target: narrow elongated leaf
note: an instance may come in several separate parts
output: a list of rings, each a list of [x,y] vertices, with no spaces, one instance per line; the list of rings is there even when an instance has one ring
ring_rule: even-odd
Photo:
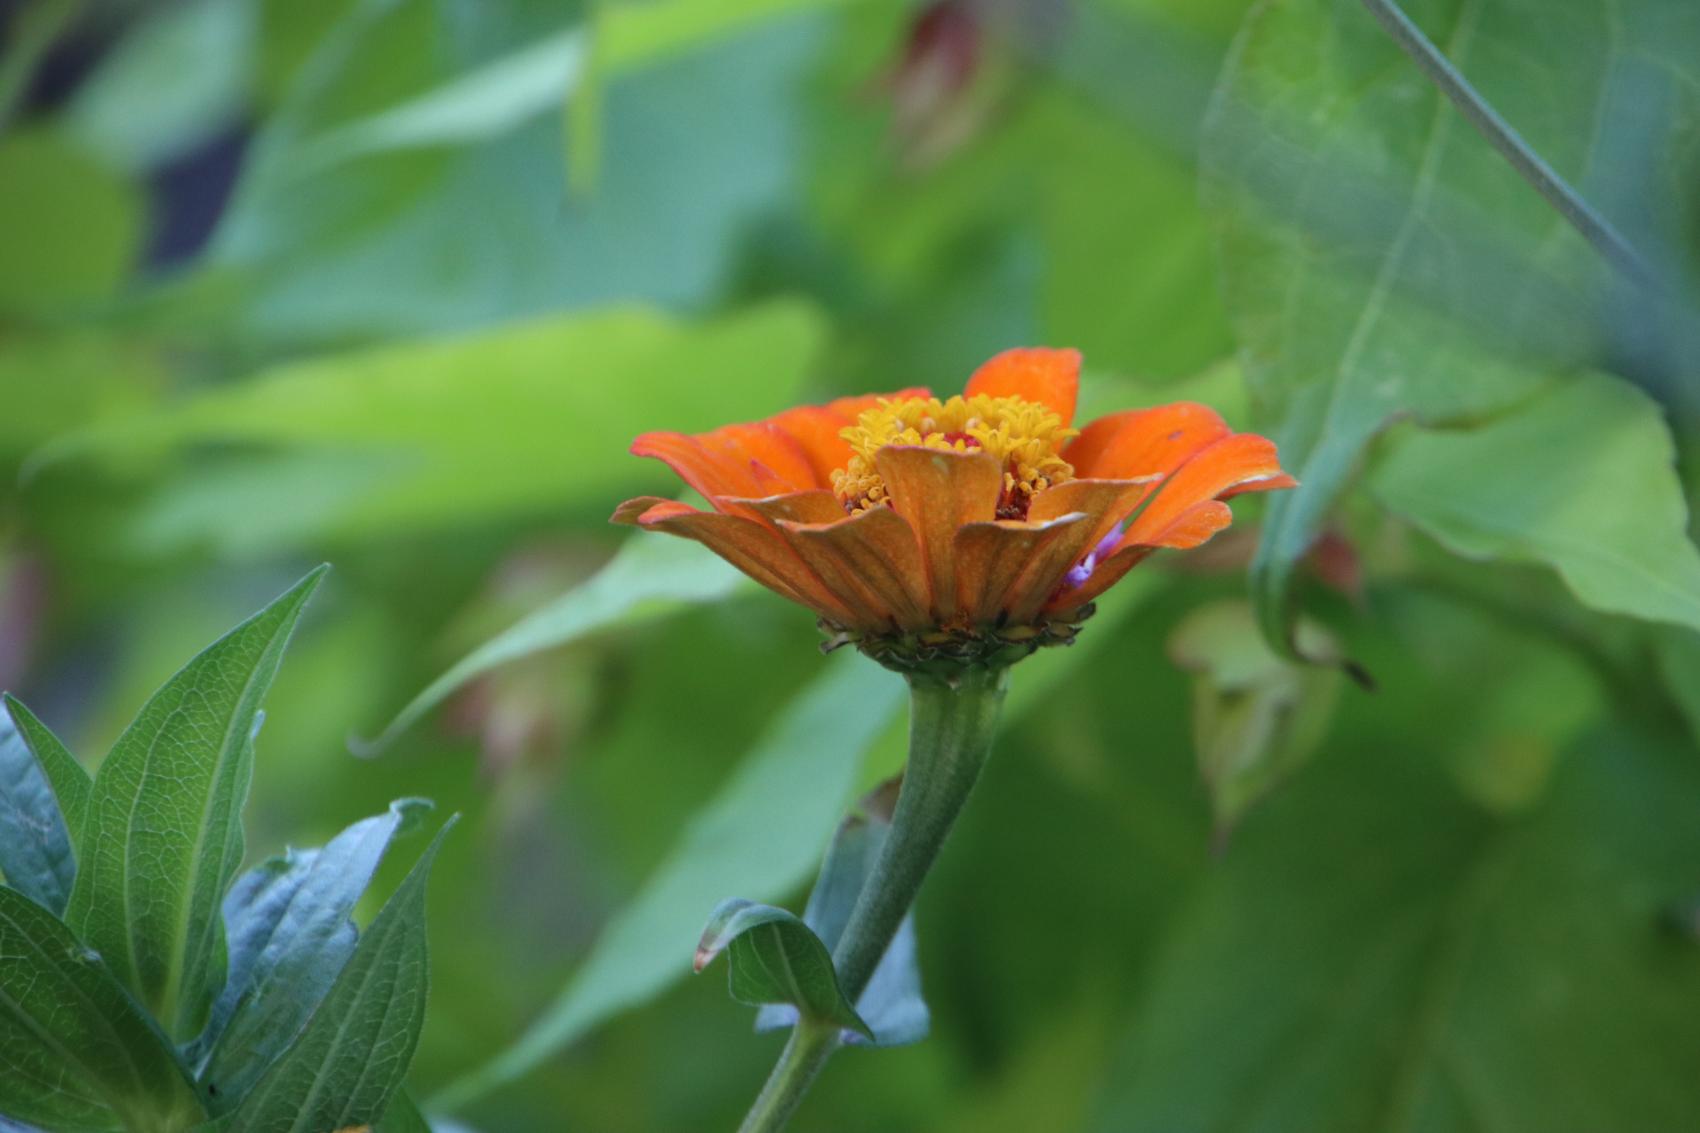
[[[229,954],[228,981],[213,1007],[211,1022],[197,1043],[196,1075],[202,1086],[214,1085],[209,1106],[217,1112],[235,1107],[273,1059],[295,1037],[329,989],[355,947],[357,933],[350,917],[394,836],[417,823],[430,803],[410,798],[393,804],[387,813],[357,822],[321,849],[296,852],[266,863],[238,879],[225,900],[223,910]]]
[[[684,540],[651,538],[642,534],[628,539],[617,554],[595,575],[549,604],[540,607],[463,658],[409,702],[376,740],[362,748],[378,751],[456,690],[499,666],[536,653],[561,646],[606,628],[669,613],[688,605],[718,601],[744,588],[754,589],[748,578],[717,557],[703,555],[701,546]]]
[[[805,908],[803,920],[830,952],[836,949],[856,903],[890,832],[889,813],[879,813],[877,803],[885,793],[875,792],[876,804],[865,813],[845,818],[831,844]],[[931,1017],[921,992],[913,914],[905,917],[854,1008],[871,1032],[871,1037],[852,1027],[845,1030],[845,1041],[894,1046],[918,1041],[927,1035]],[[791,1005],[774,1003],[761,1008],[757,1015],[756,1030],[765,1031],[796,1025],[797,1012]]]
[[[1579,236],[1492,150],[1354,0],[1295,0],[1258,6],[1247,20],[1207,121],[1201,153],[1209,208],[1221,216],[1225,293],[1252,389],[1300,489],[1272,498],[1252,583],[1265,633],[1290,653],[1289,591],[1293,573],[1354,475],[1367,444],[1397,417],[1444,424],[1503,410],[1532,393],[1556,367],[1598,362],[1614,337],[1648,343],[1646,324],[1612,315],[1612,276]],[[1553,166],[1595,194],[1606,213],[1655,222],[1637,190],[1615,198],[1604,192],[1657,182],[1695,191],[1677,166],[1697,98],[1678,61],[1700,49],[1695,22],[1674,16],[1682,2],[1622,6],[1599,0],[1554,5],[1535,0],[1414,0],[1403,5],[1426,33]],[[1596,140],[1633,137],[1634,170],[1596,159]],[[1675,247],[1682,236],[1651,233],[1654,244]],[[1528,49],[1529,28],[1541,27],[1541,49]]]
[[[688,948],[679,946],[700,930],[702,912],[730,890],[778,895],[803,882],[852,788],[861,755],[887,726],[901,703],[904,687],[900,679],[858,656],[837,656],[826,661],[826,671],[780,717],[726,786],[693,820],[670,855],[634,899],[605,928],[591,952],[556,999],[516,1043],[433,1099],[433,1108],[447,1110],[535,1068],[553,1052],[621,1010],[643,1001],[689,971]]]
[[[1571,379],[1517,411],[1476,429],[1405,435],[1373,475],[1370,487],[1379,501],[1459,554],[1553,567],[1581,601],[1595,609],[1700,629],[1700,552],[1687,536],[1688,513],[1675,467],[1675,451],[1659,408],[1646,395],[1611,377],[1588,373]]]
[[[879,740],[896,736],[903,684],[870,662],[840,654],[826,674],[803,692],[746,760],[730,782],[696,815],[663,865],[609,924],[559,996],[518,1042],[430,1099],[434,1111],[449,1111],[536,1068],[553,1053],[621,1011],[645,1001],[690,972],[678,942],[699,929],[701,910],[732,890],[778,898],[807,879],[826,830],[839,818],[866,761],[879,768],[869,787],[902,769],[904,750],[900,736],[889,746]],[[1046,697],[1076,669],[1115,645],[1115,627],[1160,589],[1157,574],[1136,573],[1105,595],[1087,633],[1072,648],[1045,650],[1024,662],[1005,709],[1009,720],[1046,703]]]
[[[21,738],[35,756],[52,788],[73,844],[79,837],[92,785],[92,778],[55,734],[49,729],[21,702],[7,694],[1,699]]]
[[[0,1114],[59,1133],[88,1133],[127,1130],[137,1133],[165,1133],[186,1128],[203,1114],[188,1079],[167,1041],[110,973],[101,958],[78,941],[65,924],[21,893],[0,887]]]
[[[431,866],[443,839],[456,820],[451,817],[361,938],[353,953],[298,1039],[284,1052],[236,1110],[216,1126],[221,1133],[319,1133],[378,1123],[406,1075],[423,1025],[428,987],[428,960],[425,927],[425,895]]]
[[[700,972],[723,951],[729,951],[729,989],[733,998],[749,1005],[786,1004],[810,1023],[838,1025],[873,1041],[873,1032],[854,1010],[838,982],[830,951],[802,920],[786,910],[731,897],[715,908],[697,946],[694,968]]]
[[[10,698],[0,713],[0,874],[10,886],[57,914],[64,911],[76,873],[76,860],[71,835],[52,779],[16,721]],[[60,775],[75,782],[63,768]]]
[[[220,903],[244,853],[240,816],[251,774],[254,731],[263,698],[275,674],[291,631],[326,570],[322,566],[255,616],[203,651],[160,689],[121,736],[96,776],[78,849],[79,869],[66,920],[178,1040],[191,1038],[202,1029],[227,968]]]

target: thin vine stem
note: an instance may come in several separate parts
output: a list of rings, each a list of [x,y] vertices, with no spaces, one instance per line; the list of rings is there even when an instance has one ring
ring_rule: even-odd
[[[1637,284],[1649,284],[1654,277],[1646,261],[1624,236],[1539,155],[1503,117],[1491,107],[1469,81],[1424,34],[1393,0],[1363,0],[1364,5],[1404,52],[1423,70],[1460,112],[1536,191],[1616,269]]]

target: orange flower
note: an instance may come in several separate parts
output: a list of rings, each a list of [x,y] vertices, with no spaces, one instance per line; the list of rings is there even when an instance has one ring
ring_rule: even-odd
[[[817,612],[836,645],[851,642],[893,667],[1022,655],[1041,644],[1070,641],[1095,598],[1157,548],[1195,548],[1232,521],[1225,499],[1239,493],[1295,486],[1279,465],[1274,443],[1258,435],[1233,433],[1213,410],[1190,401],[1112,414],[1072,429],[1081,358],[1075,350],[1007,350],[976,370],[961,396],[940,401],[923,388],[843,399],[697,435],[653,431],[637,438],[631,452],[661,459],[713,506],[712,512],[657,497],[634,498],[618,507],[612,520],[697,540],[761,583]]]

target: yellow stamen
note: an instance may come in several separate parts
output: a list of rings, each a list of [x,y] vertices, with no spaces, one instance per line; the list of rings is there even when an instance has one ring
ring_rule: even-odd
[[[942,402],[936,398],[882,399],[877,406],[862,413],[856,424],[840,433],[854,450],[848,466],[833,473],[833,489],[852,515],[887,502],[887,488],[874,465],[874,453],[888,445],[909,445],[958,451],[983,450],[1000,459],[1005,471],[1005,485],[997,511],[1000,518],[1025,518],[1033,495],[1073,477],[1073,468],[1057,454],[1062,445],[1079,431],[1064,426],[1059,415],[1047,406],[1011,396],[997,397],[979,395],[966,399],[959,395]]]

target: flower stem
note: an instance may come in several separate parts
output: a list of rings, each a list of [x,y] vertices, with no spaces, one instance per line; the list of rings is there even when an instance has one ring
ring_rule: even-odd
[[[929,674],[911,674],[910,753],[889,834],[833,955],[841,988],[853,1004],[859,999],[907,913],[988,757],[1008,681],[1008,668],[968,669],[945,678]],[[817,1074],[839,1044],[837,1028],[799,1023],[741,1129],[741,1133],[772,1133],[783,1128]]]
[[[740,1126],[740,1133],[775,1133],[783,1128],[802,1100],[808,1088],[838,1044],[837,1027],[801,1020],[792,1032],[775,1068]]]

